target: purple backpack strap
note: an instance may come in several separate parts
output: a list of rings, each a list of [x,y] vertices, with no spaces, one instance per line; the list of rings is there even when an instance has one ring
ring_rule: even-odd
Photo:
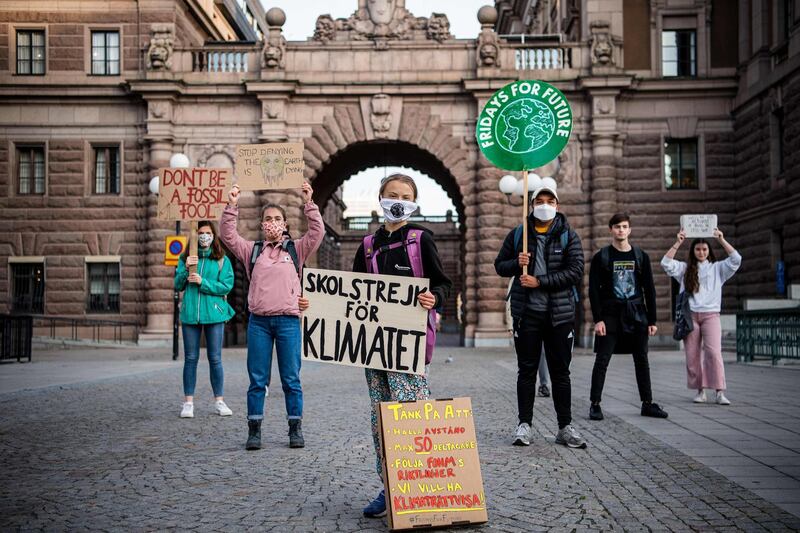
[[[424,272],[421,254],[421,243],[423,231],[416,229],[411,229],[407,235],[406,246],[407,253],[414,277],[424,277]],[[435,309],[431,309],[428,313],[428,318],[426,340],[426,365],[431,363],[436,337],[436,325],[437,313]]]
[[[407,233],[406,249],[412,271],[414,277],[424,277],[421,253],[421,246],[422,230],[412,229]]]
[[[411,229],[407,235],[407,239],[403,242],[395,243],[386,247],[385,250],[392,249],[402,246],[405,246],[414,278],[415,277],[424,277],[424,272],[421,254],[421,247],[422,231],[417,229]],[[426,342],[425,363],[430,364],[432,358],[436,337],[436,324],[437,314],[435,310],[431,309],[428,313],[428,318],[426,332]],[[374,250],[374,235],[366,235],[363,240],[363,246],[366,266],[369,273],[378,273],[377,260],[377,255],[385,249]]]
[[[373,253],[373,249],[374,235],[371,234],[364,237],[363,242],[363,250],[365,258],[365,262],[366,268],[368,273],[377,273],[377,268],[373,268],[372,262],[374,259],[376,254]]]

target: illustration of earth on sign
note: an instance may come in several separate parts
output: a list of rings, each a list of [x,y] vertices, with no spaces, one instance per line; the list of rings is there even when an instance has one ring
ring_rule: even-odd
[[[502,110],[496,123],[496,130],[495,134],[497,142],[506,150],[515,153],[525,153],[540,149],[548,143],[554,135],[556,123],[553,113],[544,103],[530,98],[524,98],[510,104]]]

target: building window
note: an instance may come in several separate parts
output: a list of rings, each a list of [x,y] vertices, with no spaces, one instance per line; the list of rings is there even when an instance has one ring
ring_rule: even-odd
[[[93,176],[93,194],[120,194],[120,151],[118,146],[98,146],[94,148],[95,158]]]
[[[17,65],[17,74],[24,75],[41,75],[45,74],[45,30],[18,30],[16,35],[17,37],[16,53]]]
[[[662,75],[665,77],[692,77],[696,76],[696,32],[693,30],[670,30],[662,32]]]
[[[696,137],[689,139],[666,139],[664,145],[664,172],[665,186],[667,190],[690,189],[699,189],[698,168],[698,145]]]
[[[33,146],[17,146],[17,193],[21,195],[35,194],[40,195],[45,193],[45,148],[41,145],[35,145]]]
[[[36,263],[11,263],[12,290],[12,311],[16,313],[33,313],[42,314],[44,311],[44,264],[40,262]]]
[[[119,31],[91,31],[92,45],[92,62],[91,73],[94,75],[119,75],[120,71],[120,52]]]
[[[87,298],[87,312],[95,313],[112,312],[118,313],[120,309],[120,272],[119,263],[87,263],[88,288],[89,290]]]

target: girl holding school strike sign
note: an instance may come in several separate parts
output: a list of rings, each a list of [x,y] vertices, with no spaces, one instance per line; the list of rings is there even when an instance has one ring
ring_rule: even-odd
[[[247,398],[249,436],[245,448],[253,451],[261,448],[261,427],[271,371],[273,344],[277,349],[277,359],[285,401],[289,428],[290,448],[305,447],[301,427],[303,396],[300,379],[301,352],[300,307],[308,304],[301,296],[299,273],[304,262],[320,245],[324,236],[324,224],[317,205],[312,200],[313,191],[309,183],[303,183],[304,212],[308,220],[308,233],[293,241],[289,235],[284,208],[274,204],[266,205],[261,212],[261,227],[265,237],[264,241],[248,241],[237,234],[239,187],[235,184],[230,191],[228,204],[221,217],[221,240],[245,266],[250,282],[248,298],[250,313],[247,336],[248,344],[247,365],[250,382]]]
[[[423,227],[408,223],[408,219],[417,209],[417,187],[412,178],[401,174],[393,174],[382,181],[379,193],[380,205],[384,213],[385,223],[376,233],[365,237],[355,256],[353,268],[355,272],[415,277],[427,277],[430,281],[430,290],[419,294],[418,303],[429,312],[428,345],[426,349],[426,366],[431,362],[434,338],[431,329],[435,328],[436,314],[434,309],[440,306],[448,296],[452,285],[451,280],[445,275],[431,232]],[[378,422],[378,408],[380,402],[393,401],[411,401],[428,399],[430,393],[426,375],[419,375],[377,370],[366,368],[366,375],[371,403],[371,418],[373,438],[376,454],[376,467],[378,475],[382,477],[381,449]],[[386,515],[386,501],[383,488],[377,497],[363,511],[365,517],[380,517]]]

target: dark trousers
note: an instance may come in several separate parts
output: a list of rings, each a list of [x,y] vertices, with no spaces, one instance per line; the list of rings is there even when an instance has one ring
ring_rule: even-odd
[[[629,338],[633,356],[636,378],[641,402],[652,402],[652,393],[648,357],[648,337],[646,329],[630,334],[623,334]],[[602,338],[602,342],[596,342],[596,348],[597,352],[592,374],[590,398],[591,403],[600,403],[607,370],[616,342],[616,333],[607,332],[606,336]]]
[[[514,319],[514,341],[518,364],[517,392],[519,416],[519,422],[531,424],[535,397],[536,378],[543,345],[551,379],[552,397],[560,429],[571,423],[571,395],[570,366],[574,341],[573,325],[569,323],[556,326],[552,326],[549,313],[527,311],[522,317]]]

